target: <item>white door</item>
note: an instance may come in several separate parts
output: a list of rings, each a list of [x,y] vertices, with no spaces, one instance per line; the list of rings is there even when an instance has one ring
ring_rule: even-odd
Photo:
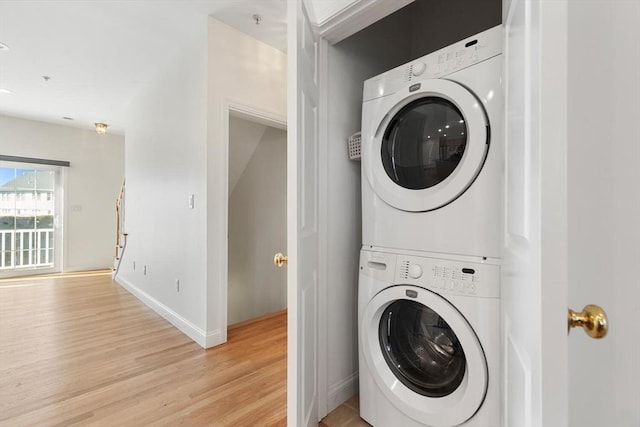
[[[525,0],[508,0],[504,3],[506,35],[505,56],[507,174],[505,236],[505,263],[503,271],[504,368],[505,426],[640,426],[640,370],[636,367],[640,352],[632,315],[640,310],[635,274],[628,266],[640,262],[640,194],[638,190],[639,130],[631,125],[640,114],[640,51],[637,45],[640,4],[636,1],[581,2]],[[567,307],[579,310],[587,303],[599,303],[608,311],[611,331],[602,341],[589,340],[581,331],[575,331],[567,338]],[[600,13],[585,13],[586,8],[601,7]],[[600,73],[595,79],[583,82],[584,76]],[[595,73],[591,69],[594,56],[598,58]],[[591,162],[595,167],[586,170],[583,162]]]
[[[600,426],[640,427],[640,366],[640,338],[636,318],[640,310],[640,287],[634,267],[640,263],[640,128],[636,125],[640,114],[640,2],[623,0],[601,1],[569,2],[569,33],[568,178],[569,221],[568,226],[569,304],[572,309],[581,310],[585,304],[595,303],[603,307],[608,314],[610,330],[605,338],[599,341],[589,339],[581,331],[572,331],[569,338],[569,427],[593,427]],[[594,116],[594,95],[602,107]]]
[[[318,254],[318,123],[318,82],[317,78],[318,38],[311,27],[302,0],[288,1],[288,115],[290,119],[287,142],[287,162],[288,166],[287,191],[288,255],[289,259],[288,276],[288,425],[296,427],[318,425],[317,370]]]

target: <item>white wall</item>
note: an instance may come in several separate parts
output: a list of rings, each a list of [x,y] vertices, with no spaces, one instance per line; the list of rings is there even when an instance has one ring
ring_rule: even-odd
[[[286,268],[276,268],[273,263],[273,255],[278,252],[286,252],[287,243],[286,186],[286,132],[275,128],[267,127],[229,198],[229,257],[228,280],[228,325],[285,309],[287,305],[287,283]],[[229,136],[230,149],[246,142],[239,139],[231,125]],[[246,120],[234,119],[248,127],[251,123]],[[230,164],[234,161],[234,157],[230,155]]]
[[[227,231],[228,171],[227,154],[228,118],[227,105],[231,104],[262,112],[265,117],[286,118],[286,56],[281,52],[246,35],[212,18],[208,18],[197,37],[137,95],[131,105],[127,122],[126,159],[127,194],[125,227],[129,237],[118,280],[134,294],[205,348],[226,341],[227,299]],[[195,197],[195,209],[189,209],[188,201],[191,194]],[[180,281],[179,291],[175,281]]]
[[[640,132],[636,124],[640,113],[640,50],[637,41],[640,36],[640,3],[623,1],[591,1],[587,2],[569,2],[568,167],[568,238],[569,302],[574,310],[581,310],[585,304],[595,303],[602,306],[609,314],[610,328],[608,336],[601,341],[590,340],[580,331],[572,332],[570,337],[569,392],[570,425],[590,427],[605,425],[625,426],[640,425],[640,370],[636,367],[640,349],[635,317],[640,310],[640,290],[634,269],[640,261],[640,192],[637,187],[640,182]],[[593,392],[593,384],[598,384],[605,392]]]
[[[113,265],[116,220],[114,208],[124,174],[124,137],[112,134],[97,135],[94,131],[15,118],[0,115],[0,152],[5,155],[70,161],[71,166],[65,169],[66,182],[63,232],[65,241],[63,271],[76,271],[109,268]],[[72,210],[68,208],[73,205],[80,208]]]
[[[228,149],[227,145],[228,131],[228,104],[239,105],[262,112],[269,116],[286,118],[286,54],[256,40],[214,19],[209,17],[208,53],[207,146],[207,250],[207,330],[217,332],[221,338],[226,339],[226,330],[220,330],[227,320],[227,255]]]
[[[119,282],[204,347],[208,340],[214,340],[206,326],[206,265],[207,195],[206,191],[207,171],[206,167],[207,145],[207,27],[204,19],[200,36],[181,52],[166,69],[161,70],[134,99],[128,111],[126,126],[126,208],[125,231],[130,234],[118,277]],[[194,209],[189,208],[189,195],[194,195],[195,202]],[[175,281],[180,280],[179,293]]]

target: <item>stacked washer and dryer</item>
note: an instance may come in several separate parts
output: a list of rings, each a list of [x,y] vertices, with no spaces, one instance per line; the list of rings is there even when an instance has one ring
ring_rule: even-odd
[[[503,107],[502,84],[502,29],[495,27],[365,81],[362,120],[362,190],[363,246],[360,258],[358,310],[359,328],[360,411],[362,418],[377,427],[452,427],[499,427],[501,423],[500,333],[500,262],[502,242],[502,123]]]

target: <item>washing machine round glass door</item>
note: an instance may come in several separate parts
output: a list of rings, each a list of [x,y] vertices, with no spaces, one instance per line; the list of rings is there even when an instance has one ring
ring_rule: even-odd
[[[406,285],[387,288],[375,296],[366,308],[362,321],[363,330],[361,336],[365,360],[378,386],[392,403],[418,422],[433,426],[455,426],[466,421],[474,415],[483,403],[488,385],[488,369],[485,356],[477,336],[463,315],[451,304],[439,295],[419,287]]]
[[[431,79],[416,84],[413,91],[399,91],[381,101],[385,107],[380,108],[378,117],[374,117],[374,125],[377,130],[372,140],[363,142],[371,145],[371,150],[363,150],[364,165],[371,185],[378,196],[395,208],[407,211],[428,211],[437,209],[450,203],[463,194],[478,176],[488,153],[490,138],[487,116],[481,102],[468,89],[452,81],[440,79]]]

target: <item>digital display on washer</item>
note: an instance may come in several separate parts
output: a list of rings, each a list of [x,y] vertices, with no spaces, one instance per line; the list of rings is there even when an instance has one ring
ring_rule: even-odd
[[[397,300],[386,307],[379,324],[379,338],[381,349],[388,366],[397,378],[406,386],[417,393],[430,397],[444,397],[454,392],[460,385],[464,377],[466,366],[466,357],[457,337],[445,320],[429,307],[411,300]]]
[[[467,127],[461,112],[453,103],[441,97],[424,97],[408,104],[399,111],[390,122],[383,136],[381,147],[381,155],[384,168],[389,177],[397,184],[408,189],[418,190],[429,188],[438,184],[451,175],[461,161],[467,142]]]

